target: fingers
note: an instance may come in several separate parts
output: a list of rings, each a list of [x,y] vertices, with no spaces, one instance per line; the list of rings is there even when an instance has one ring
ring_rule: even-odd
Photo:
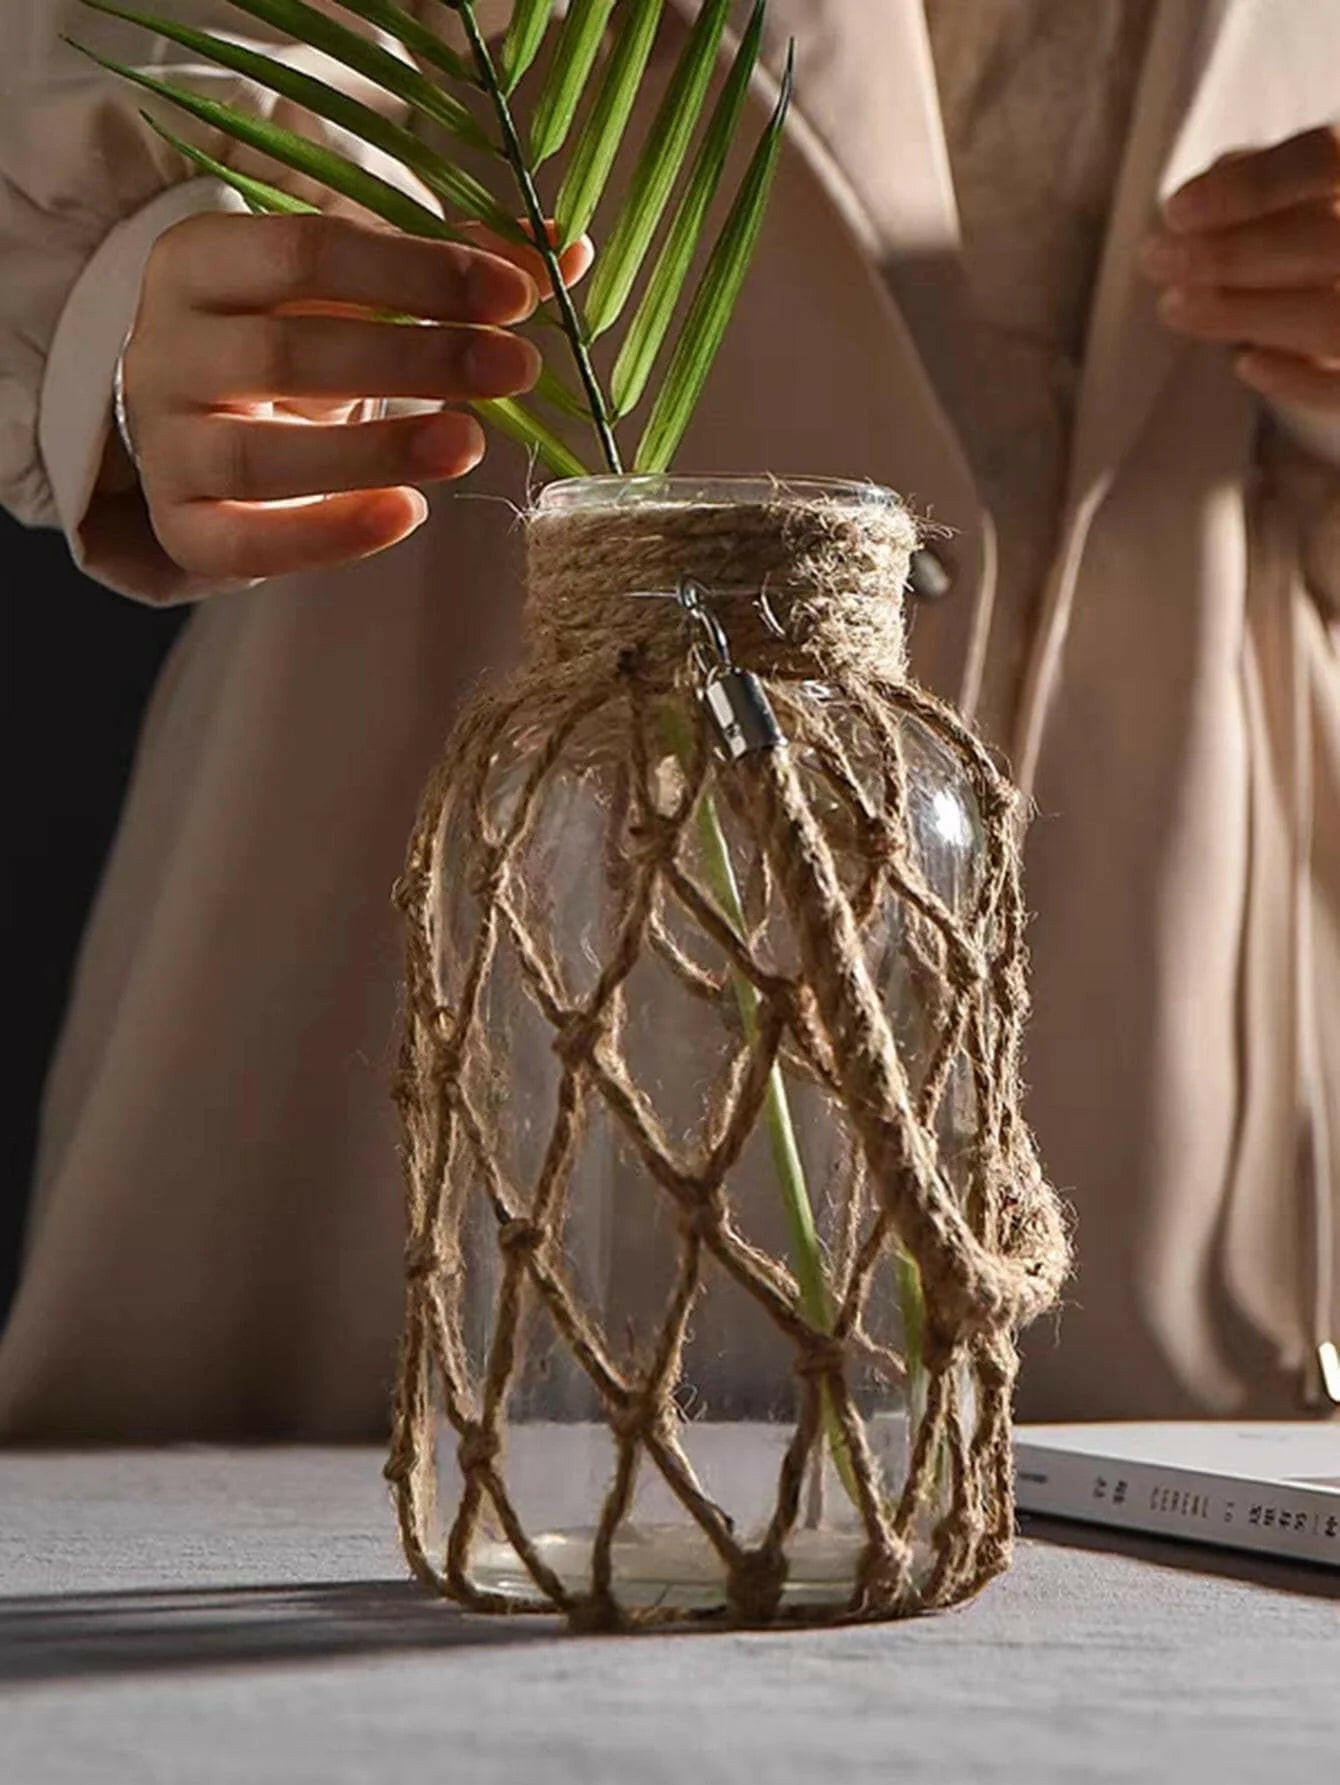
[[[482,225],[467,224],[462,226],[462,233],[492,254],[504,257],[512,261],[535,281],[543,295],[551,295],[551,285],[547,267],[539,252],[495,235]],[[595,257],[595,248],[588,237],[583,237],[559,253],[559,267],[566,287],[574,287],[585,277]],[[557,243],[558,225],[550,223],[549,230],[550,243]]]
[[[1340,125],[1329,124],[1301,133],[1269,148],[1227,156],[1175,192],[1164,206],[1164,221],[1173,232],[1220,230],[1327,196],[1340,187]]]
[[[1242,381],[1268,398],[1340,415],[1340,365],[1328,369],[1315,361],[1289,354],[1253,349],[1238,355],[1234,368]]]
[[[543,363],[537,347],[519,336],[492,328],[395,324],[335,317],[273,315],[201,318],[171,360],[158,355],[153,365],[133,366],[134,338],[127,352],[127,376],[134,375],[137,392],[191,406],[285,398],[401,397],[452,400],[515,395],[532,387]]]
[[[1170,329],[1208,341],[1239,343],[1327,361],[1340,359],[1340,305],[1330,289],[1250,292],[1180,286],[1165,291],[1159,301],[1159,314]]]
[[[428,512],[427,500],[414,489],[396,488],[365,493],[333,495],[321,501],[289,507],[257,507],[229,502],[200,501],[178,504],[153,519],[161,544],[173,559],[189,572],[221,581],[250,580],[327,568],[372,555],[400,542],[421,525]]]
[[[1139,263],[1146,276],[1165,287],[1158,301],[1159,316],[1171,330],[1199,340],[1232,344],[1240,350],[1233,364],[1238,377],[1264,395],[1330,411],[1337,406],[1336,386],[1340,378],[1340,126],[1323,126],[1264,149],[1233,153],[1179,190],[1164,206],[1165,226],[1143,244]]]
[[[1198,234],[1156,233],[1141,250],[1141,269],[1150,277],[1164,283],[1244,289],[1263,289],[1332,285],[1340,280],[1340,201],[1333,200],[1301,206],[1233,228]]]
[[[326,304],[392,312],[435,321],[509,325],[530,316],[539,298],[535,273],[493,250],[396,234],[325,215],[270,217],[204,215],[186,220],[164,234],[151,259],[145,290],[149,301],[165,296],[204,311],[228,312],[270,310],[282,306]]]
[[[249,217],[210,215],[189,219],[164,233],[152,252],[124,362],[126,397],[149,514],[165,550],[188,571],[228,582],[334,566],[393,546],[420,524],[428,510],[414,484],[463,476],[483,456],[484,436],[475,418],[455,411],[362,423],[351,406],[364,399],[409,398],[444,404],[516,395],[534,385],[542,366],[539,350],[510,329],[531,314],[548,284],[542,255],[477,229],[466,242],[444,243],[403,236],[343,216]],[[591,264],[592,248],[582,240],[560,256],[565,281],[576,281]]]
[[[212,498],[255,503],[463,477],[481,461],[486,447],[482,429],[474,417],[453,410],[435,414],[351,425],[319,426],[269,420],[248,420],[228,415],[186,416],[164,423],[158,453],[165,467],[160,495],[171,502]]]

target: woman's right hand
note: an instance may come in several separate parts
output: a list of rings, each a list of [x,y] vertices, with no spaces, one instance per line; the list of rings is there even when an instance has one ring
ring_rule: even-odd
[[[402,236],[323,214],[274,217],[205,214],[165,231],[150,256],[123,369],[126,411],[152,525],[166,553],[188,572],[231,582],[332,566],[375,553],[403,539],[427,517],[427,503],[415,484],[459,477],[478,464],[486,446],[479,421],[459,408],[361,423],[348,420],[361,400],[400,397],[456,402],[517,394],[532,386],[541,368],[538,349],[509,329],[534,311],[544,270],[539,255],[486,237],[489,249]],[[565,277],[579,276],[591,254],[580,242],[564,266]],[[414,316],[426,326],[378,321],[375,312]]]

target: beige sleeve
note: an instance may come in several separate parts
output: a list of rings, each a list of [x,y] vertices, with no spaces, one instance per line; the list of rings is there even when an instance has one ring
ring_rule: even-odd
[[[185,64],[177,47],[68,0],[0,0],[0,380],[0,503],[28,525],[61,527],[77,560],[94,576],[127,594],[158,603],[204,594],[161,550],[137,490],[111,495],[97,488],[111,425],[111,385],[116,356],[134,317],[144,263],[159,234],[182,217],[203,208],[228,208],[240,203],[221,183],[194,177],[194,167],[146,127],[140,109],[159,109],[150,96],[97,68],[61,38],[64,33],[97,50],[330,140],[388,179],[409,183],[399,167],[292,105],[225,71]],[[164,106],[163,117],[228,165],[243,166],[316,201],[323,195]],[[341,68],[248,22],[247,39],[386,109],[387,99]],[[220,0],[173,0],[174,18],[233,36],[243,16]]]

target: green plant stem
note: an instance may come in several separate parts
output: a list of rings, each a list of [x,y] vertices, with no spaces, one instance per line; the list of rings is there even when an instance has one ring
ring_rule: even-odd
[[[772,1064],[763,1107],[769,1146],[787,1223],[792,1261],[800,1294],[801,1311],[812,1328],[825,1334],[833,1332],[834,1311],[781,1065]],[[698,802],[696,822],[707,882],[721,909],[743,938],[746,928],[745,912],[728,844],[712,793],[704,791]],[[853,1504],[859,1507],[859,1493],[846,1439],[827,1385],[821,1387],[822,1416],[828,1446],[844,1488]],[[752,1042],[758,1030],[758,991],[745,975],[732,966],[731,981],[745,1034]],[[666,708],[664,725],[670,746],[683,765],[689,760],[692,739],[681,714]]]
[[[516,179],[536,246],[546,266],[563,325],[586,396],[592,419],[608,469],[615,474],[624,470],[618,445],[610,423],[608,407],[591,360],[585,331],[562,273],[559,256],[552,243],[534,180],[494,63],[475,16],[473,0],[458,0],[458,9],[478,69],[481,84],[491,100],[501,133],[504,153]]]

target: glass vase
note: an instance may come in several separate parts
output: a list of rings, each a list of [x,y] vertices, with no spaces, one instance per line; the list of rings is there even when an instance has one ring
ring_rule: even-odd
[[[715,529],[708,557],[675,580],[658,563],[647,587],[588,585],[580,549],[564,572],[573,612],[532,614],[539,642],[519,685],[476,711],[430,800],[403,894],[419,942],[404,1079],[411,1222],[406,1352],[392,1465],[417,1572],[479,1609],[558,1607],[588,1625],[725,1614],[741,1621],[891,1614],[981,1583],[941,1542],[982,1427],[981,1347],[939,1358],[928,1429],[927,1316],[920,1268],[888,1213],[804,980],[797,928],[740,777],[751,749],[783,751],[857,933],[864,980],[877,994],[911,1106],[922,1106],[942,1185],[980,1235],[981,1096],[947,954],[981,915],[985,880],[983,767],[929,701],[875,708],[846,685],[842,652],[789,647],[808,610],[803,565],[716,587],[731,526],[815,507],[859,538],[906,518],[893,495],[867,485],[599,477],[546,489],[535,525],[590,541],[654,539],[706,514]],[[1006,1479],[976,1482],[978,1524],[1007,1543]],[[901,578],[884,592],[891,652],[901,637]]]

